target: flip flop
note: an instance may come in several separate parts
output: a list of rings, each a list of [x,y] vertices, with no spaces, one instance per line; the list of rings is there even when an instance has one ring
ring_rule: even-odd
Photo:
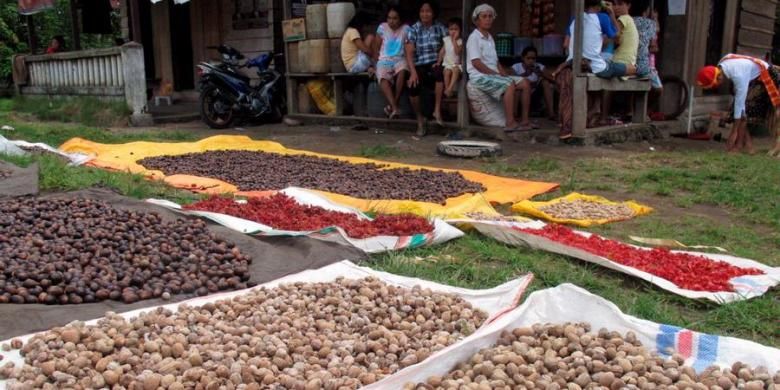
[[[441,117],[439,116],[434,116],[434,119],[437,125],[441,127],[444,127],[444,123]]]
[[[567,140],[571,138],[572,138],[573,134],[570,132],[562,134],[559,135],[559,140]]]

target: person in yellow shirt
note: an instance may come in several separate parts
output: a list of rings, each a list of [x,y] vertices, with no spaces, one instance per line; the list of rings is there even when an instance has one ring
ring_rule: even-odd
[[[615,0],[613,7],[614,13],[617,19],[619,33],[616,39],[617,47],[612,58],[612,62],[623,64],[626,66],[626,76],[635,75],[637,70],[636,66],[639,44],[639,33],[633,18],[629,13],[632,5],[632,0]],[[604,91],[602,99],[601,126],[621,124],[618,120],[612,120],[609,118],[611,107],[611,101],[612,97],[610,92]]]
[[[374,34],[369,34],[362,38],[361,33],[367,23],[368,18],[366,14],[362,12],[358,12],[351,20],[348,25],[342,38],[341,47],[341,58],[348,73],[361,73],[366,72],[373,73],[374,68],[372,62],[373,55],[372,46],[374,38]]]

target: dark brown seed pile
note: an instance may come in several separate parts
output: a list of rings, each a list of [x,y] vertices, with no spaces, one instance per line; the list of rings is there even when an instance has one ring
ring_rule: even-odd
[[[106,300],[115,300],[127,303],[184,293],[203,295],[222,290],[239,289],[248,287],[250,258],[240,253],[237,247],[216,237],[208,231],[204,222],[199,220],[163,221],[159,214],[151,212],[137,212],[117,209],[104,202],[89,199],[43,200],[32,198],[16,198],[0,202],[0,303],[80,304]]]
[[[46,149],[36,146],[20,146],[21,149],[30,153],[47,154],[53,153],[52,152]]]
[[[386,199],[411,200],[444,203],[446,199],[464,194],[481,192],[486,190],[481,184],[467,180],[460,173],[428,170],[413,170],[406,168],[383,169],[379,164],[354,164],[334,159],[300,155],[287,155],[250,151],[209,151],[175,156],[161,156],[142,159],[138,163],[149,169],[161,170],[165,175],[184,174],[215,178],[234,184],[241,190],[278,190],[293,186],[325,191],[367,199]]]
[[[0,168],[0,180],[10,177],[12,174],[12,172],[8,170],[4,170]]]

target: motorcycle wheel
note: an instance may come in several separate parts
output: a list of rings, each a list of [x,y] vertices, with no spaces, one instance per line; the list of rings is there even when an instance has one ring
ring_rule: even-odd
[[[202,119],[211,129],[224,129],[230,127],[235,118],[233,110],[230,108],[230,104],[219,98],[219,92],[217,88],[213,86],[205,86],[201,92],[200,97],[200,110]]]

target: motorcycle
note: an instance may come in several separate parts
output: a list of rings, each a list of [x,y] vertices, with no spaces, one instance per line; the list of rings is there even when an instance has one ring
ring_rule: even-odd
[[[222,55],[222,62],[214,64],[203,62],[197,65],[197,73],[200,78],[199,87],[200,94],[199,101],[202,120],[212,129],[222,129],[230,127],[237,119],[243,119],[259,121],[279,121],[283,116],[286,106],[282,75],[270,66],[275,57],[273,53],[264,53],[240,65],[241,60],[245,59],[244,55],[237,50],[227,45],[221,45],[215,49]],[[253,86],[249,78],[238,71],[244,68],[256,68],[259,81]]]

